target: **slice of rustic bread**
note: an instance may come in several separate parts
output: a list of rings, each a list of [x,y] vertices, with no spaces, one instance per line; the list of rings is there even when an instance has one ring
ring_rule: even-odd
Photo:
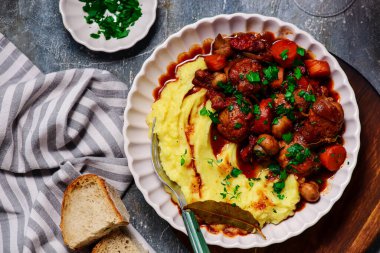
[[[126,228],[120,228],[109,234],[96,244],[91,253],[144,253],[149,252],[144,249],[140,244]]]
[[[77,178],[69,185],[65,191],[61,211],[61,222],[60,226],[65,244],[71,249],[79,249],[92,243],[96,240],[106,235],[118,227],[129,224],[129,215],[116,190],[105,182],[105,180],[94,174],[87,174]]]

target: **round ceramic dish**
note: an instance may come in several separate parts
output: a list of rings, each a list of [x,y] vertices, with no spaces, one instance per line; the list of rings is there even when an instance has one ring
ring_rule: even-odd
[[[215,235],[202,228],[202,231],[208,244],[212,244],[230,248],[234,247],[239,248],[264,247],[274,243],[278,243],[297,235],[314,224],[329,211],[335,202],[339,199],[350,180],[354,168],[356,164],[360,143],[360,131],[359,112],[354,93],[345,74],[334,57],[318,42],[309,34],[299,29],[295,26],[275,18],[252,14],[239,14],[223,15],[203,19],[191,25],[186,26],[178,32],[169,37],[162,45],[158,46],[151,56],[145,62],[141,70],[136,77],[129,93],[127,105],[124,116],[125,122],[123,131],[125,139],[125,151],[128,159],[129,167],[133,175],[137,186],[143,194],[146,200],[162,218],[169,222],[173,227],[186,233],[182,219],[177,208],[170,200],[170,195],[165,192],[163,187],[155,173],[151,163],[150,146],[150,141],[148,137],[148,128],[144,120],[151,110],[151,106],[154,101],[152,92],[157,85],[159,76],[166,72],[166,68],[170,62],[176,61],[178,54],[188,50],[195,43],[200,44],[205,38],[213,38],[219,33],[228,35],[237,32],[244,32],[249,31],[256,32],[271,31],[277,36],[289,38],[305,49],[312,51],[317,59],[325,60],[330,64],[332,78],[334,82],[334,88],[340,95],[340,101],[345,113],[345,121],[344,146],[347,151],[347,159],[341,169],[330,179],[328,188],[323,192],[320,200],[314,204],[307,204],[302,211],[296,212],[294,216],[277,225],[269,224],[264,227],[262,231],[267,236],[266,240],[256,233],[245,236],[228,237],[221,233]]]
[[[99,39],[90,38],[90,34],[98,32],[98,25],[94,23],[90,25],[86,23],[84,17],[86,14],[83,10],[84,3],[77,0],[60,0],[59,8],[62,16],[64,26],[70,33],[74,39],[74,40],[90,49],[94,51],[115,52],[123,49],[127,49],[133,46],[147,35],[148,31],[155,21],[156,15],[157,0],[139,0],[140,6],[142,10],[142,15],[136,22],[134,26],[130,27],[130,32],[127,37],[120,39],[114,39],[106,40],[102,34]]]

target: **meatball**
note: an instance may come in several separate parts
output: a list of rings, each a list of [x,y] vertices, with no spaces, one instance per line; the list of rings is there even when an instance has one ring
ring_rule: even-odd
[[[320,197],[319,187],[316,182],[311,181],[310,182],[306,182],[301,184],[299,188],[300,193],[303,199],[304,199],[309,202],[316,202]]]
[[[304,177],[310,175],[314,170],[320,166],[320,164],[318,161],[317,157],[314,153],[310,152],[309,156],[305,157],[305,159],[301,162],[296,164],[292,163],[290,166],[289,162],[296,160],[289,157],[289,151],[288,149],[292,146],[297,144],[301,146],[305,149],[306,147],[303,145],[299,143],[292,143],[288,145],[287,145],[283,142],[280,143],[283,145],[279,145],[283,148],[280,151],[278,157],[277,155],[277,160],[281,167],[285,169],[290,169],[291,171],[292,172]]]
[[[254,116],[250,112],[246,114],[242,112],[240,106],[234,101],[223,110],[219,115],[219,122],[220,122],[217,126],[218,131],[227,139],[233,142],[238,142],[246,138],[249,132],[249,120]],[[250,108],[252,108],[251,104],[246,99],[246,102]]]
[[[272,125],[272,133],[276,138],[281,139],[283,134],[285,134],[291,131],[293,127],[292,121],[287,118],[289,117],[285,116],[282,116],[282,117],[278,119],[278,123]]]
[[[305,121],[304,125],[300,128],[299,132],[303,137],[307,144],[316,144],[329,142],[334,141],[337,136],[340,132],[343,126],[344,120],[344,113],[341,105],[333,100],[333,98],[319,97],[310,110],[308,119]]]
[[[260,91],[261,87],[260,82],[252,83],[248,81],[246,75],[251,72],[258,72],[261,80],[262,74],[262,66],[256,61],[247,58],[243,58],[242,60],[237,61],[231,65],[228,74],[229,79],[236,88],[245,95],[249,96]]]

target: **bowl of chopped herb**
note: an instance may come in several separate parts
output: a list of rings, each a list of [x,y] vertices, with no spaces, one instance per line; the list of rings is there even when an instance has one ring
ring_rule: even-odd
[[[65,28],[69,31],[75,41],[94,51],[101,51],[110,53],[129,48],[133,46],[140,40],[144,38],[155,21],[156,15],[157,0],[60,0],[59,6]]]

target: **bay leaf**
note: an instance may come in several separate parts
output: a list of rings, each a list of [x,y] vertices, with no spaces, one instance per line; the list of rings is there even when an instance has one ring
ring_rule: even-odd
[[[258,222],[249,211],[244,210],[237,206],[233,206],[228,203],[208,200],[206,201],[201,201],[192,203],[185,206],[184,209],[189,209],[192,211],[201,219],[207,224],[225,224],[242,229],[251,233],[256,231],[266,239],[263,233],[261,232],[260,227]]]

